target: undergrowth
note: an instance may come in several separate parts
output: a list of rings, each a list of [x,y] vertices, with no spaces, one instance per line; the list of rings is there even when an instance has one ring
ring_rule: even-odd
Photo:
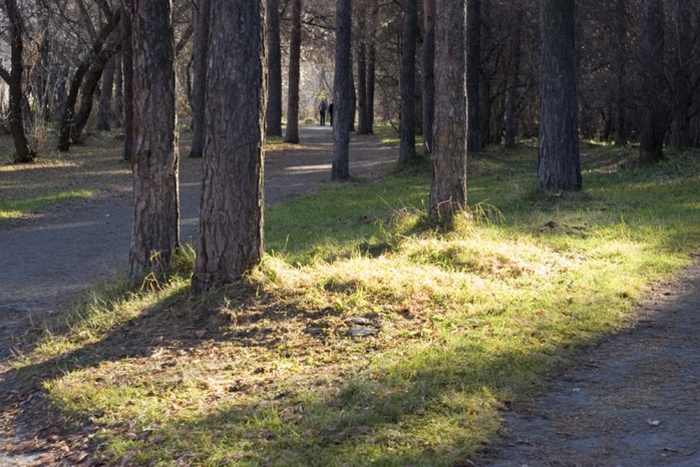
[[[77,305],[29,347],[15,367],[20,375],[40,381],[50,402],[72,420],[90,428],[99,442],[98,454],[105,462],[144,465],[448,465],[477,457],[480,447],[497,439],[503,405],[526,401],[535,395],[549,373],[565,364],[573,351],[634,323],[634,310],[654,283],[682,270],[699,244],[700,166],[696,152],[676,154],[658,166],[637,167],[632,152],[588,145],[583,152],[584,192],[542,195],[533,190],[536,159],[534,148],[524,146],[515,150],[491,149],[469,161],[470,208],[448,232],[434,228],[424,220],[430,180],[424,164],[398,173],[379,184],[330,186],[322,192],[273,207],[266,214],[267,253],[262,263],[241,281],[195,297],[188,290],[193,253],[187,251],[179,260],[179,273],[165,283],[150,281],[138,291],[119,289],[101,293]]]

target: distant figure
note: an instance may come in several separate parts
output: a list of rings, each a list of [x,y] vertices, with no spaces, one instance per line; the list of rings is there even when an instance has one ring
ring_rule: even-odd
[[[333,102],[331,102],[328,107],[328,111],[330,123],[331,126],[333,126]]]
[[[320,118],[320,125],[323,126],[325,125],[325,117],[327,106],[325,100],[322,100],[319,106]]]

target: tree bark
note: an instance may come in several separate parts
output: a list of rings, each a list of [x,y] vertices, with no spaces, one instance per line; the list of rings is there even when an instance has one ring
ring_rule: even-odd
[[[291,30],[289,54],[288,95],[287,124],[286,133],[284,141],[288,143],[299,144],[299,102],[300,80],[301,27],[301,20],[302,0],[291,0]]]
[[[579,191],[582,187],[578,132],[578,110],[576,84],[575,11],[574,0],[542,0],[541,28],[542,32],[542,63],[539,147],[538,188],[544,191]]]
[[[210,14],[210,0],[199,0],[195,12],[194,67],[193,87],[192,98],[192,143],[189,158],[202,158],[204,149],[205,117],[206,88],[207,70],[207,54]]]
[[[173,254],[179,246],[178,154],[176,128],[173,30],[171,24],[171,0],[133,0],[132,9],[133,93],[133,122],[134,128],[132,168],[133,172],[133,219],[128,275],[134,281],[150,273],[160,275],[166,272]]]
[[[422,92],[423,100],[422,111],[424,147],[424,154],[431,154],[433,147],[433,130],[435,99],[434,57],[435,55],[435,31],[434,27],[435,15],[435,0],[423,0],[424,37],[422,55]]]
[[[115,65],[114,100],[113,122],[115,128],[122,128],[123,124],[124,107],[123,76],[122,68],[123,60],[123,51],[115,57],[114,67]]]
[[[266,84],[264,80],[264,3],[257,0],[211,0],[211,33],[207,59],[211,65],[207,78],[207,107],[205,148],[197,257],[191,289],[199,294],[214,285],[238,279],[260,261],[263,251],[263,187],[265,100]]]
[[[416,37],[418,29],[416,0],[403,0],[403,35],[400,83],[401,93],[401,110],[400,133],[399,162],[404,165],[415,158],[416,125],[415,116],[415,73]]]
[[[468,143],[467,147],[469,152],[477,152],[481,150],[480,95],[480,80],[482,79],[481,62],[481,0],[468,0],[467,5],[468,14],[467,33],[467,89],[469,105],[468,112]]]
[[[267,136],[282,136],[282,79],[281,56],[280,17],[279,4],[279,0],[267,0],[266,15],[266,28],[268,75],[268,96],[267,107],[266,132]]]
[[[664,114],[664,13],[662,0],[644,0],[645,25],[644,30],[644,78],[643,111],[640,144],[640,163],[653,163],[661,161],[664,157],[663,150],[663,144],[665,135]]]
[[[34,161],[36,156],[35,152],[30,149],[24,128],[22,104],[23,93],[22,89],[23,61],[22,55],[23,51],[23,22],[15,0],[5,0],[6,12],[10,21],[11,37],[11,66],[9,83],[10,111],[9,115],[10,125],[16,152],[14,158],[14,163],[30,163]]]
[[[96,129],[100,131],[109,131],[111,128],[112,121],[111,123],[113,113],[112,108],[114,79],[115,69],[114,58],[111,58],[105,67],[102,74],[102,78],[96,122]]]
[[[467,207],[466,163],[467,159],[467,124],[466,53],[465,48],[467,12],[465,0],[436,0],[435,21],[435,106],[433,133],[433,142],[434,146],[431,156],[433,172],[428,211],[429,218],[433,221],[449,225],[455,214]]]
[[[351,0],[336,0],[336,26],[335,30],[336,38],[334,84],[334,118],[333,135],[334,139],[332,168],[331,173],[331,181],[344,180],[350,178],[349,165],[350,112],[351,36]]]

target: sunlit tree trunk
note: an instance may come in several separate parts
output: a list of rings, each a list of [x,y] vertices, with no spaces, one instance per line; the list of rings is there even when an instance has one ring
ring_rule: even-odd
[[[466,164],[467,160],[467,105],[465,40],[467,13],[465,0],[436,0],[435,31],[435,106],[433,140],[434,147],[431,156],[433,172],[428,211],[431,221],[449,224],[456,213],[467,208]]]
[[[288,97],[287,124],[285,138],[285,142],[295,144],[299,143],[299,104],[300,70],[301,36],[301,18],[302,0],[291,0],[291,33],[289,51]]]
[[[401,93],[401,111],[400,134],[399,163],[406,164],[415,157],[416,126],[415,115],[415,70],[416,38],[418,30],[417,13],[417,5],[416,0],[403,0],[403,35],[400,83]]]
[[[129,277],[133,280],[150,273],[161,274],[167,270],[172,255],[179,246],[178,159],[176,128],[173,32],[171,25],[171,6],[169,0],[133,0],[132,10],[133,88],[134,129],[132,166],[133,174],[133,208],[131,245],[129,257]]]
[[[336,37],[334,85],[334,120],[333,133],[334,137],[333,158],[331,173],[331,180],[344,180],[350,178],[349,165],[350,115],[350,110],[351,38],[351,0],[336,0],[336,27],[335,31]]]
[[[263,250],[263,186],[265,98],[267,84],[264,79],[265,48],[264,25],[264,3],[257,0],[211,0],[211,32],[207,58],[211,65],[207,76],[205,149],[196,265],[192,281],[192,291],[200,293],[215,285],[238,279],[260,261]]]
[[[266,127],[266,132],[267,136],[282,136],[282,80],[281,57],[280,20],[279,0],[267,0],[266,17],[266,28],[268,75],[268,93]]]
[[[579,191],[582,187],[578,130],[578,111],[576,85],[575,16],[574,0],[542,0],[541,22],[542,40],[542,64],[538,167],[538,188],[544,191]]]

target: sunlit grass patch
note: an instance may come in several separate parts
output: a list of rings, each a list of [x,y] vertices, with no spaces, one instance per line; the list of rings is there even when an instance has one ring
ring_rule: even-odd
[[[565,364],[575,349],[594,343],[634,322],[634,310],[654,283],[682,270],[700,244],[696,210],[700,204],[700,165],[695,153],[679,154],[677,162],[649,168],[620,164],[630,153],[587,146],[585,192],[543,195],[534,191],[534,149],[527,145],[512,151],[490,149],[470,163],[470,210],[448,231],[427,223],[424,210],[430,182],[426,166],[420,164],[392,175],[384,183],[331,185],[320,193],[270,208],[266,213],[267,253],[262,263],[242,280],[197,297],[188,294],[191,253],[179,260],[177,278],[165,283],[150,282],[136,293],[120,291],[102,295],[76,308],[77,315],[41,338],[16,365],[19,374],[40,379],[49,401],[73,421],[92,427],[105,461],[118,464],[125,459],[137,465],[171,465],[174,461],[191,465],[450,465],[461,459],[474,459],[482,445],[497,439],[503,406],[530,400],[553,370]]]

